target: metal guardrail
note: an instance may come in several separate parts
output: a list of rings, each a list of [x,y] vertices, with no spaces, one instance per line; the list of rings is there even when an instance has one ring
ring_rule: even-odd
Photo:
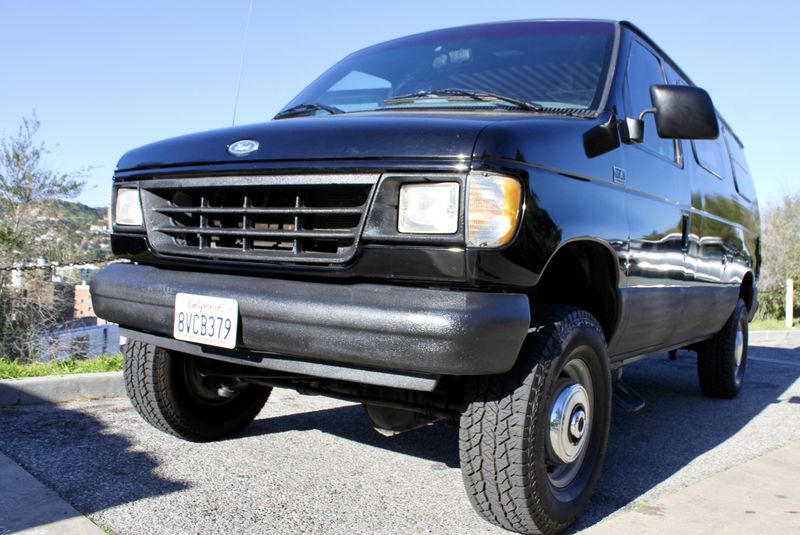
[[[43,362],[58,359],[77,358],[81,359],[96,357],[105,354],[116,354],[120,352],[120,339],[119,326],[115,324],[98,325],[86,326],[48,332],[41,335],[41,350],[38,359]]]

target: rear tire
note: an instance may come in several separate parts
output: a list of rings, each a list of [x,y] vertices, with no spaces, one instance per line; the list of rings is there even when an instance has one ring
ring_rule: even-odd
[[[470,401],[460,420],[460,457],[463,477],[469,500],[477,512],[490,522],[511,531],[525,533],[558,533],[574,522],[587,506],[600,474],[608,440],[611,411],[611,378],[603,332],[594,317],[586,311],[569,306],[548,306],[535,314],[534,326],[524,343],[514,368],[504,374],[478,378],[470,395]]]
[[[238,390],[230,397],[224,397],[217,394],[218,379],[200,374],[195,368],[196,359],[188,355],[167,350],[137,341],[130,341],[124,348],[124,377],[127,393],[133,406],[145,421],[160,430],[186,440],[200,442],[213,440],[237,433],[253,421],[263,407],[271,391],[269,387],[249,384]]]
[[[697,364],[698,375],[701,391],[707,397],[727,399],[732,399],[736,397],[743,384],[747,364],[748,344],[749,339],[748,328],[748,311],[744,300],[739,299],[733,313],[724,326],[716,335],[699,346]]]

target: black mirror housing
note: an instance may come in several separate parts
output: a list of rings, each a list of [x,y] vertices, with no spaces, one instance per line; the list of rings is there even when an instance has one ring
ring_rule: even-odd
[[[654,105],[656,129],[660,138],[688,139],[716,139],[719,135],[719,126],[712,100],[706,91],[698,87],[671,85],[651,85],[650,91],[651,100]]]

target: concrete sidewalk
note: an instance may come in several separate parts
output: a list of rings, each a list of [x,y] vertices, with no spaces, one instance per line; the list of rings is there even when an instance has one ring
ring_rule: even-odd
[[[39,535],[103,535],[103,531],[48,488],[2,453],[0,453],[0,480],[2,484],[0,491],[0,534]]]
[[[580,533],[588,535],[596,535],[628,533],[649,534],[679,533],[684,534],[705,534],[800,533],[800,442],[794,442],[722,472],[713,475],[697,483],[648,502],[636,502],[631,508],[622,511]]]

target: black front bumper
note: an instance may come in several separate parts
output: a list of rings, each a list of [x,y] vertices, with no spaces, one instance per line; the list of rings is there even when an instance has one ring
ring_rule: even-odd
[[[236,355],[244,350],[285,356],[296,360],[406,373],[433,375],[485,375],[505,372],[513,366],[530,324],[529,302],[526,295],[439,290],[372,284],[328,284],[245,276],[180,271],[135,264],[112,264],[96,274],[91,283],[93,306],[97,315],[131,330],[168,337],[172,336],[175,293],[180,292],[236,299],[239,304],[240,324]]]

